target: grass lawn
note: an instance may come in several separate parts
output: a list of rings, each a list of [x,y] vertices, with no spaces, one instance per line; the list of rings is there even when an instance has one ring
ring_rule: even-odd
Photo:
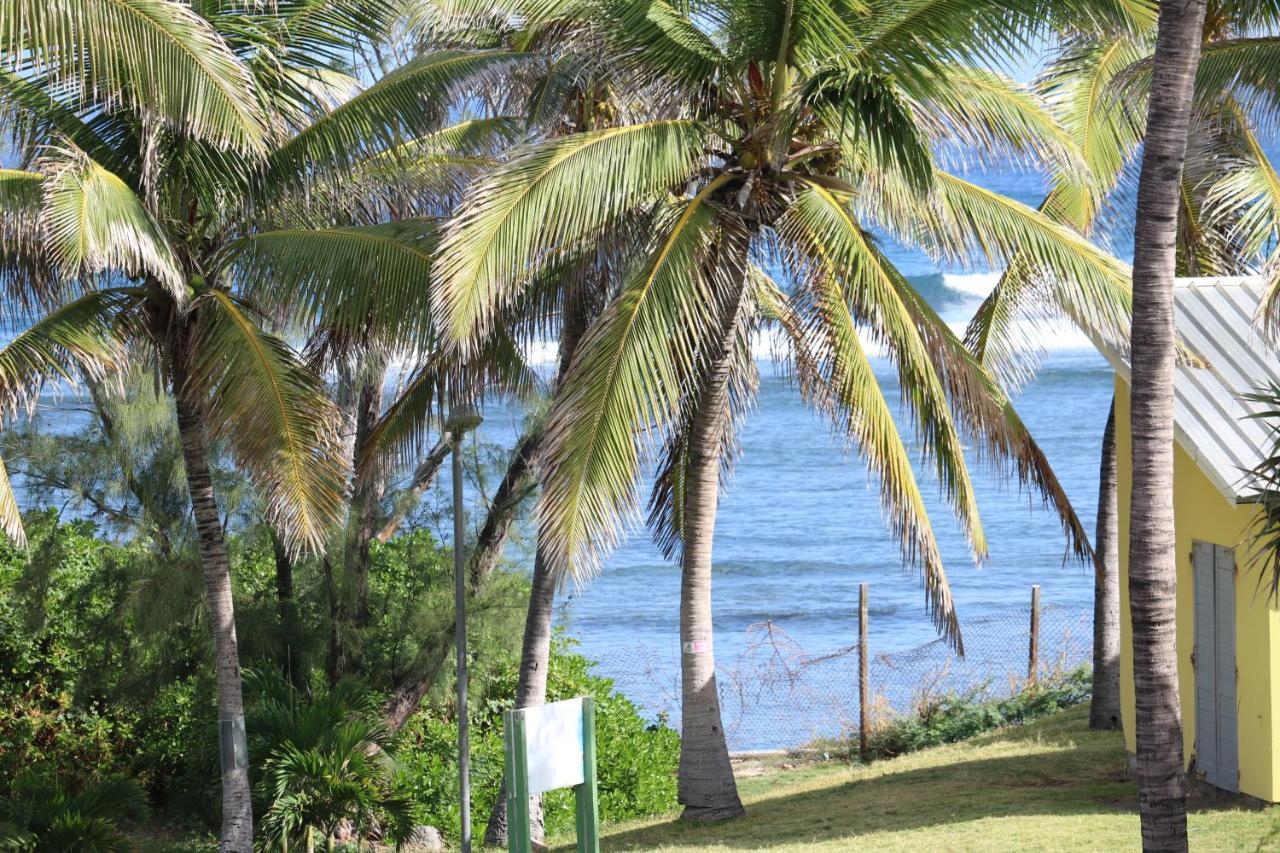
[[[1023,727],[988,734],[963,743],[937,748],[866,766],[831,763],[812,765],[743,780],[740,788],[749,813],[741,820],[711,825],[686,825],[672,816],[605,827],[603,850],[709,851],[713,850],[844,851],[857,849],[919,851],[985,850],[1140,850],[1135,784],[1124,777],[1125,761],[1120,734],[1088,731],[1087,708],[1081,707]],[[1189,820],[1192,850],[1280,850],[1280,834],[1267,839],[1273,828],[1280,825],[1280,807],[1258,810],[1196,797]]]

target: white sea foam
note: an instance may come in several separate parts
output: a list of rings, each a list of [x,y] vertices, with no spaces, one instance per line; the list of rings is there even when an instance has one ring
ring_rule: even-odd
[[[943,276],[945,286],[950,290],[984,299],[995,287],[1002,273],[994,271],[990,272],[960,273],[948,273]]]
[[[983,300],[996,285],[1001,275],[999,271],[966,273],[948,273],[943,275],[943,282],[946,289],[966,297],[943,307],[942,316],[954,333],[962,338],[968,322]],[[1045,352],[1087,350],[1093,346],[1089,338],[1070,321],[1064,318],[1056,321],[1025,322],[1022,331]],[[757,361],[767,361],[786,354],[789,344],[784,333],[775,327],[757,333],[752,342],[752,349]],[[526,347],[526,357],[531,365],[539,367],[554,366],[557,360],[558,347],[555,341],[536,341]],[[883,347],[863,330],[859,336],[870,357],[879,358],[887,355]]]

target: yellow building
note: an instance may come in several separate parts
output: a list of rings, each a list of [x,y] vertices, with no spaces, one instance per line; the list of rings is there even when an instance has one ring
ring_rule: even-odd
[[[1258,463],[1272,444],[1267,423],[1245,417],[1257,408],[1240,397],[1280,379],[1280,358],[1251,322],[1263,288],[1254,279],[1181,279],[1174,290],[1178,334],[1207,363],[1201,367],[1179,366],[1176,374],[1174,494],[1177,553],[1177,643],[1185,758],[1190,769],[1208,784],[1270,802],[1280,801],[1280,613],[1250,556],[1249,531],[1257,511],[1250,503],[1244,473]],[[1108,346],[1100,347],[1116,369],[1116,397],[1122,645],[1121,690],[1124,734],[1130,756],[1134,750],[1134,689],[1131,621],[1128,617],[1128,545],[1131,480],[1130,375],[1126,354]]]

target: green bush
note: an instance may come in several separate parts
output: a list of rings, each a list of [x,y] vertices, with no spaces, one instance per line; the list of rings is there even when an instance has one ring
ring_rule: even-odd
[[[53,511],[27,516],[31,547],[21,552],[0,541],[0,696],[0,797],[7,796],[20,770],[39,764],[66,790],[80,791],[105,778],[127,777],[137,780],[158,817],[181,827],[216,827],[219,783],[215,695],[198,565],[181,551],[163,556],[145,542],[113,543],[87,521],[62,522]],[[421,528],[374,547],[370,577],[371,624],[360,639],[365,655],[360,675],[341,686],[345,709],[370,718],[423,649],[448,652],[452,609],[452,555]],[[562,636],[553,642],[548,691],[550,701],[587,694],[596,700],[601,813],[610,820],[662,813],[674,808],[679,735],[664,724],[650,722]],[[328,692],[323,673],[330,609],[322,560],[303,561],[294,566],[296,623],[286,632],[278,608],[275,559],[269,539],[253,531],[230,537],[242,659],[247,668],[277,675],[286,659],[299,662],[293,678],[302,707],[323,703]],[[514,697],[528,579],[521,573],[499,572],[470,613],[473,815],[482,826],[497,796],[503,771],[502,716]],[[391,777],[375,779],[376,794],[388,803],[403,796],[414,821],[457,833],[456,719],[450,667],[447,663],[419,711],[392,743]],[[264,725],[267,692],[252,677],[246,691],[250,755],[257,785],[259,826],[263,828],[274,796],[263,773],[284,742]],[[561,790],[544,798],[550,831],[565,832],[573,825],[573,794]],[[333,751],[320,743],[311,759]]]
[[[679,757],[679,734],[661,722],[646,722],[636,705],[615,690],[611,680],[592,674],[593,662],[575,651],[575,641],[559,636],[553,642],[548,678],[548,701],[591,695],[596,704],[598,773],[601,820],[613,821],[665,813],[676,807],[676,773]],[[426,709],[411,719],[399,738],[398,757],[412,798],[419,806],[424,821],[456,836],[460,822],[456,764],[457,722]],[[472,707],[470,740],[473,813],[480,832],[496,800],[503,773],[502,713],[512,706],[518,672],[513,659],[498,673],[487,677]],[[571,790],[551,791],[543,798],[544,820],[549,834],[569,833],[574,827],[574,802]]]
[[[36,853],[116,853],[130,850],[131,846],[120,825],[121,819],[136,819],[145,815],[147,808],[143,793],[134,780],[113,778],[87,783],[72,792],[60,779],[43,769],[25,771],[12,781],[8,795],[0,799],[0,850]]]
[[[963,694],[949,694],[933,700],[918,702],[914,712],[894,719],[874,731],[868,743],[871,758],[888,758],[926,748],[960,741],[1003,726],[1022,724],[1087,701],[1091,694],[1091,672],[1085,667],[1056,678],[1044,680],[1009,697],[986,700],[980,699],[982,688]]]

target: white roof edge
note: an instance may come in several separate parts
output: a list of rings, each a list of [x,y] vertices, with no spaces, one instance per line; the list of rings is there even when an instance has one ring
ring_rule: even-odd
[[[1174,436],[1176,441],[1228,502],[1235,504],[1246,498],[1237,487],[1240,479],[1234,482],[1228,481],[1213,464],[1205,464],[1205,455],[1179,423],[1175,404]],[[1112,366],[1116,373],[1131,388],[1132,378],[1130,365],[1127,359],[1128,354],[1117,349],[1094,329],[1083,329],[1096,348]],[[1174,284],[1175,290],[1187,288],[1208,287],[1219,285],[1245,286],[1252,285],[1265,286],[1267,279],[1262,276],[1223,276],[1217,277],[1206,276],[1202,277],[1176,277]]]

